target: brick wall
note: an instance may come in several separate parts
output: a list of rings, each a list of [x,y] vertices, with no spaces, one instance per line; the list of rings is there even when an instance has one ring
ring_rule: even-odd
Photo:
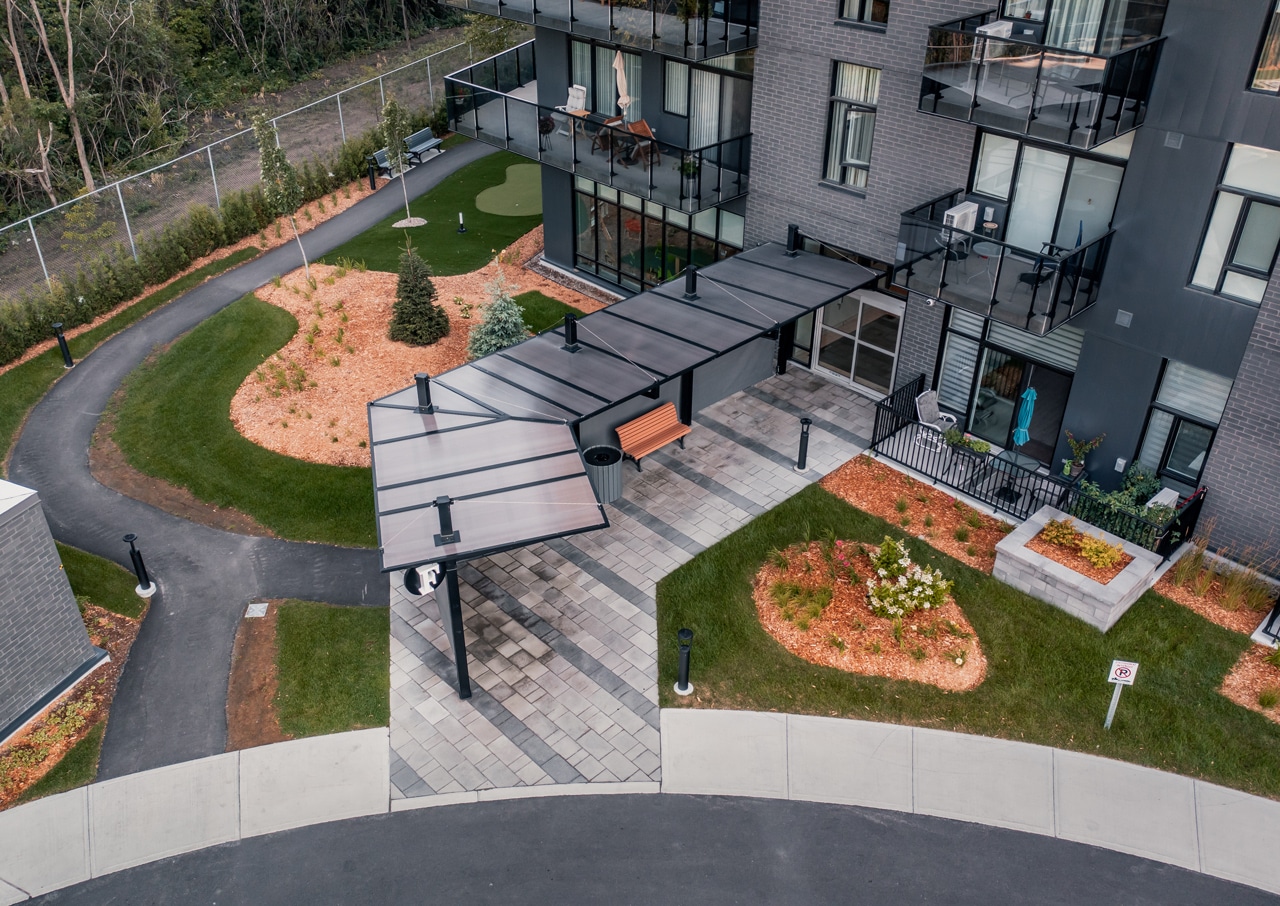
[[[33,493],[0,515],[0,729],[4,728],[87,661],[96,651],[91,645],[37,496]],[[6,497],[16,486],[0,483]]]

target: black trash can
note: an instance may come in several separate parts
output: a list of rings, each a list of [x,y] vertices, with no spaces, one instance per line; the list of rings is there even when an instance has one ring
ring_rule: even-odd
[[[592,486],[600,503],[604,504],[613,502],[622,495],[622,467],[623,453],[621,449],[608,445],[596,445],[586,449],[583,454],[587,472]]]

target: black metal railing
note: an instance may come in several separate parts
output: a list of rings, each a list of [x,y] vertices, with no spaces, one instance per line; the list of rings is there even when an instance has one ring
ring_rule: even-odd
[[[755,47],[758,42],[759,0],[445,0],[445,5],[558,30],[606,42],[650,50],[666,55],[692,60],[701,60]]]
[[[1109,43],[1117,49],[1110,53],[1092,53],[1049,47],[1028,38],[1005,38],[980,32],[998,22],[996,9],[930,28],[919,105],[921,111],[1087,150],[1138,127],[1144,120],[1164,37],[1117,38]]]
[[[899,242],[891,283],[1043,337],[1097,301],[1114,231],[1086,239],[1081,224],[1080,245],[1070,248],[1047,243],[1033,251],[981,234],[944,225],[944,212],[967,199],[966,191],[958,189],[917,206],[901,215]]]
[[[445,78],[446,102],[451,130],[678,210],[695,213],[747,194],[752,135],[748,134],[691,149],[654,134],[643,121],[629,123],[581,111],[577,114],[516,96],[512,92],[536,85],[536,63],[532,40],[451,74]]]
[[[1167,559],[1182,542],[1192,539],[1207,492],[1203,487],[1183,501],[1169,517],[1159,522],[1113,506],[1066,477],[1025,467],[1006,453],[979,453],[965,447],[948,445],[941,431],[916,419],[915,399],[925,388],[925,377],[921,375],[876,403],[871,448],[875,453],[911,469],[932,481],[972,497],[1019,520],[1024,520],[1045,505],[1052,506],[1080,520],[1154,552]]]

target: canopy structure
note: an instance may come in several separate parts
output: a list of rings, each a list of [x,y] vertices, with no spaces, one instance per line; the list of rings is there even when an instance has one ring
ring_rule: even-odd
[[[419,374],[417,384],[368,404],[380,552],[384,572],[439,562],[448,585],[437,595],[446,627],[452,634],[462,696],[469,696],[457,593],[457,562],[609,525],[587,475],[576,432],[580,423],[640,394],[656,397],[665,381],[680,379],[680,418],[691,421],[694,370],[766,335],[779,338],[779,369],[784,366],[796,320],[879,278],[880,274],[849,262],[767,244],[693,272],[691,276],[615,304],[432,379]]]

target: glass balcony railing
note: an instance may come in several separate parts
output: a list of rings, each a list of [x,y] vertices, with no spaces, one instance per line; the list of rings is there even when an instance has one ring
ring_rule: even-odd
[[[997,20],[994,10],[930,28],[919,105],[921,111],[1087,150],[1142,125],[1164,37],[1142,38],[1109,54],[1085,53],[984,33],[1008,20]]]
[[[1096,302],[1114,230],[1069,248],[1044,243],[1038,250],[1027,250],[985,235],[945,226],[944,212],[967,199],[962,189],[925,203],[902,215],[892,284],[1043,337]]]
[[[747,194],[751,143],[750,133],[692,149],[666,140],[652,131],[643,119],[631,123],[581,111],[576,115],[559,108],[537,104],[534,42],[528,42],[445,77],[447,111],[451,130],[643,198],[692,214]]]
[[[644,49],[690,60],[699,60],[756,47],[758,35],[759,0],[445,0],[445,5],[554,29],[615,44]]]

